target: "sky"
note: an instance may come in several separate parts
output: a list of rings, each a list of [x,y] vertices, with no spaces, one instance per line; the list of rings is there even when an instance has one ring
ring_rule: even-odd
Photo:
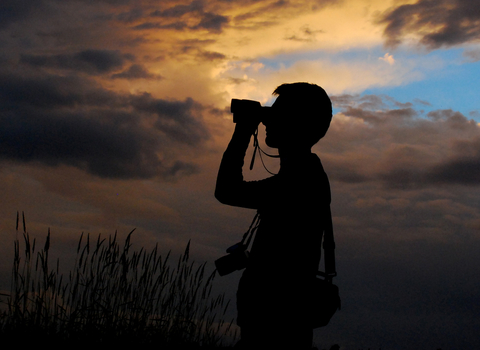
[[[320,156],[331,183],[338,277],[334,280],[341,290],[342,306],[327,327],[315,330],[315,341],[320,350],[336,343],[343,349],[448,349],[479,348],[480,310],[480,266],[477,255],[480,248],[480,102],[477,97],[480,73],[480,5],[473,0],[290,0],[185,0],[3,0],[0,5],[0,248],[0,288],[8,291],[17,210],[25,213],[28,232],[42,242],[50,227],[52,249],[62,262],[71,259],[81,233],[126,236],[134,227],[133,247],[152,247],[157,243],[166,252],[180,253],[191,239],[191,252],[197,261],[207,261],[210,265],[244,234],[255,212],[222,205],[213,196],[217,169],[234,127],[229,109],[231,98],[253,99],[270,106],[274,101],[273,90],[281,83],[305,81],[323,86],[333,102],[334,116],[328,133],[312,150]],[[216,279],[217,289],[233,299],[241,272]],[[254,170],[245,169],[245,179],[252,180],[270,176],[257,160]],[[264,159],[269,171],[278,171],[278,159]],[[279,252],[279,259],[288,259],[288,252]],[[261,143],[266,152],[276,152]]]

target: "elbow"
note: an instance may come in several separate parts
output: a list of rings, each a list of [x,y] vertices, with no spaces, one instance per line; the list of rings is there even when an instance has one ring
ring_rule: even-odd
[[[217,186],[216,186],[214,195],[217,200],[221,203],[227,205],[234,205],[235,199],[237,197],[237,193],[235,189],[232,186],[224,184],[218,184],[217,182]]]
[[[217,187],[214,194],[215,198],[221,203],[224,204],[228,204],[228,200],[226,194],[225,196],[225,192],[218,189],[218,187]]]

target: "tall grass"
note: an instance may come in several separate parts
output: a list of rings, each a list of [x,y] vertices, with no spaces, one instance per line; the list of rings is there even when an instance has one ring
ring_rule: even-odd
[[[161,349],[197,347],[219,347],[224,337],[231,336],[231,323],[224,320],[228,304],[223,294],[212,297],[212,290],[215,273],[206,274],[206,263],[197,264],[189,259],[190,241],[176,263],[171,261],[170,252],[164,257],[159,254],[158,246],[149,251],[144,249],[136,250],[131,249],[132,230],[121,245],[117,239],[117,234],[104,238],[99,235],[94,239],[82,233],[78,242],[74,266],[67,276],[61,274],[58,260],[52,265],[49,257],[51,236],[49,229],[44,245],[37,251],[37,242],[28,235],[24,222],[23,239],[23,250],[18,239],[14,242],[14,256],[10,294],[6,297],[6,308],[0,319],[2,338],[11,337],[18,341],[30,339],[37,343],[42,342],[68,344],[120,344],[151,345]]]

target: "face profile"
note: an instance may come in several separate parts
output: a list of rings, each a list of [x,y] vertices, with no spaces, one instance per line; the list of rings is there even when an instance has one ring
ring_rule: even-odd
[[[262,123],[265,127],[266,135],[265,142],[269,147],[274,148],[281,148],[288,140],[291,135],[291,129],[290,124],[288,120],[294,118],[294,115],[289,115],[290,109],[285,108],[289,106],[285,103],[285,98],[278,96],[271,108],[271,111],[268,116],[262,120]]]

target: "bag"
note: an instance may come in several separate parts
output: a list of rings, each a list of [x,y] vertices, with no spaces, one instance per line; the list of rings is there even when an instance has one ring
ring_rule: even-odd
[[[327,325],[335,312],[341,308],[341,302],[338,287],[330,280],[324,277],[324,273],[319,272],[316,277],[314,282],[313,291],[314,294],[312,310],[312,328],[319,328]]]

